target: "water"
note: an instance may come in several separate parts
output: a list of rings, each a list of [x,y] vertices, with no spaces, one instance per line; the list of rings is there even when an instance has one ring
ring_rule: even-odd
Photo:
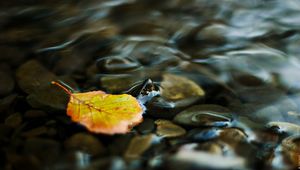
[[[259,161],[253,163],[250,156],[241,154],[252,167],[258,167],[266,169],[291,169],[299,166],[299,148],[289,151],[282,150],[282,140],[289,136],[299,135],[300,119],[300,47],[300,1],[296,0],[225,0],[221,1],[201,0],[176,0],[164,1],[136,0],[70,1],[64,1],[37,3],[33,1],[13,1],[7,2],[1,2],[0,23],[0,43],[1,55],[0,60],[3,68],[8,67],[12,75],[17,68],[28,60],[35,59],[42,63],[45,67],[58,76],[66,76],[74,80],[82,90],[101,89],[111,93],[120,93],[129,89],[133,83],[150,78],[160,83],[163,73],[170,73],[187,77],[194,81],[205,90],[205,99],[200,101],[182,104],[189,107],[198,104],[215,104],[223,106],[231,110],[236,117],[230,127],[241,129],[248,137],[247,143],[260,149],[266,149],[257,155]],[[6,97],[12,90],[0,95]],[[175,110],[171,117],[180,112]],[[177,107],[173,103],[172,108]],[[300,147],[296,142],[296,147]]]

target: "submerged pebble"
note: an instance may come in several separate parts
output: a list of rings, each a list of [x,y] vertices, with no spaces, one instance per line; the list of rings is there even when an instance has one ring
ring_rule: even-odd
[[[97,67],[101,73],[123,73],[127,71],[131,71],[137,69],[141,67],[141,64],[137,61],[132,58],[128,57],[116,56],[109,56],[111,57],[106,57],[98,59],[96,63],[97,65]]]
[[[287,122],[271,122],[267,123],[266,127],[271,129],[276,130],[274,131],[278,133],[282,134],[280,133],[285,133],[289,135],[295,135],[300,134],[300,127],[299,125]]]
[[[92,155],[90,156],[95,156],[104,153],[105,149],[103,145],[95,136],[85,133],[79,133],[72,135],[70,138],[65,141],[64,146],[69,150],[81,151],[85,153]]]
[[[149,134],[147,135],[139,136],[135,136],[130,142],[124,154],[125,159],[130,160],[132,160],[141,158],[142,154],[150,147],[154,138],[154,136],[153,134]]]
[[[217,105],[195,105],[181,112],[174,117],[174,121],[177,123],[184,125],[197,127],[198,126],[214,126],[221,127],[228,126],[232,123],[233,119],[233,115],[231,111],[224,107]]]
[[[173,122],[168,120],[159,119],[155,121],[155,123],[157,126],[156,134],[159,136],[167,138],[178,137],[185,135],[186,131],[186,130],[178,125],[174,124]]]
[[[198,85],[193,81],[185,77],[177,75],[171,74],[164,74],[163,77],[163,79],[161,83],[162,90],[162,94],[161,94],[165,99],[173,101],[180,100],[188,98],[194,98],[192,97],[199,98],[200,98],[204,96],[205,94],[204,90]]]

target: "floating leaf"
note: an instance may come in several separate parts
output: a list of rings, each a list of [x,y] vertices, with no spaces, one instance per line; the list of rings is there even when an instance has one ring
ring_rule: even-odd
[[[81,93],[73,93],[61,84],[57,82],[51,82],[60,87],[69,94],[70,98],[67,108],[67,115],[69,115],[73,121],[81,124],[91,131],[96,133],[113,134],[120,134],[128,132],[132,126],[139,124],[142,120],[143,107],[142,106],[137,99],[132,96],[127,94],[123,94],[117,95],[107,94],[102,91],[96,91]]]

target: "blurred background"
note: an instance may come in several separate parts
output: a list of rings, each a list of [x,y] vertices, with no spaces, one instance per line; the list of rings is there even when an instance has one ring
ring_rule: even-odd
[[[118,170],[133,169],[274,169],[294,169],[300,166],[300,48],[300,0],[173,0],[162,1],[154,0],[53,0],[35,1],[11,0],[0,2],[0,167],[6,170],[65,169],[78,169],[82,170],[105,169]],[[123,93],[135,84],[148,78],[150,78],[161,85],[161,96],[153,99],[147,105],[143,123],[133,129],[129,134],[109,136],[91,133],[81,126],[71,121],[65,113],[68,96],[58,89],[51,86],[49,82],[53,80],[61,80],[76,90],[81,91],[101,90],[115,94]]]

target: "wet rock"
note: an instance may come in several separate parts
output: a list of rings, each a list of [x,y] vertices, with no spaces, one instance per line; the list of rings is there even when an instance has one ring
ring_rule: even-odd
[[[5,125],[9,126],[10,127],[15,128],[19,126],[22,122],[22,117],[20,113],[15,113],[13,114],[8,117],[7,118],[5,121]]]
[[[46,109],[44,108],[50,109],[61,110],[65,109],[68,101],[68,96],[62,92],[58,89],[53,89],[53,86],[49,85],[38,89],[41,91],[37,91],[27,96],[27,101],[33,108],[40,109]]]
[[[9,154],[7,157],[6,168],[8,168],[18,170],[38,170],[42,168],[42,164],[36,156],[30,155],[23,156],[14,154]]]
[[[248,137],[244,132],[239,129],[235,128],[225,128],[220,132],[220,136],[218,137],[218,141],[224,144],[225,152],[229,153],[231,152],[245,158],[249,158],[248,163],[252,162],[250,163],[256,164],[258,160],[256,159],[258,158],[252,158],[253,155],[257,153],[258,149],[249,143],[248,142]]]
[[[10,141],[10,137],[11,133],[13,130],[11,127],[4,124],[0,124],[0,141],[3,142],[8,142]]]
[[[232,73],[232,82],[236,88],[250,88],[257,87],[265,85],[266,81],[265,83],[261,78],[257,77],[254,75],[249,74],[245,73],[241,73],[237,72],[239,73]]]
[[[291,136],[284,139],[279,146],[275,148],[273,158],[272,156],[271,164],[274,169],[296,169],[299,167],[300,143],[300,138],[298,133],[297,135]]]
[[[191,126],[217,126],[221,127],[225,126],[229,126],[233,120],[233,115],[231,111],[224,107],[217,105],[195,105],[181,112],[174,117],[174,121],[177,123],[184,125]]]
[[[219,139],[223,140],[222,141],[227,143],[230,144],[238,143],[247,142],[247,135],[242,131],[236,128],[225,128],[227,129],[223,129],[220,131],[220,135]]]
[[[163,45],[166,41],[166,39],[159,37],[147,37],[139,36],[141,37],[132,38],[132,42],[126,43],[128,42],[125,42],[127,47],[129,48],[133,48],[133,49],[130,54],[133,57],[139,61],[143,66],[148,67],[153,67],[163,69],[175,67],[179,65],[181,61],[181,58],[185,59],[189,58],[188,55],[187,55],[180,51]],[[136,42],[133,41],[136,40]]]
[[[285,133],[289,135],[295,135],[300,134],[300,127],[299,125],[287,122],[270,122],[268,123],[267,123],[266,127],[273,130],[278,133],[280,134]]]
[[[196,128],[198,129],[193,129],[189,131],[187,137],[188,135],[188,138],[195,142],[201,142],[210,140],[214,139],[218,137],[221,131],[220,129],[216,128]]]
[[[29,110],[25,112],[24,115],[25,118],[36,118],[43,117],[47,116],[47,113],[41,110]]]
[[[48,165],[59,159],[60,151],[60,145],[57,141],[49,139],[35,138],[30,138],[26,140],[24,144],[24,151],[23,149],[24,154],[36,156],[41,162]]]
[[[228,27],[225,25],[216,23],[207,26],[202,29],[199,30],[195,36],[195,39],[198,41],[202,41],[214,43],[221,44],[219,43],[224,43],[224,42],[226,39],[226,34],[228,31]]]
[[[129,145],[129,144],[134,137],[134,134],[130,133],[122,135],[119,136],[116,136],[109,146],[109,148],[108,148],[110,153],[112,153],[112,155],[123,155],[126,151]]]
[[[140,158],[145,151],[151,146],[154,136],[153,134],[148,134],[150,135],[139,136],[135,136],[130,142],[124,155],[125,159],[130,160],[134,160]]]
[[[164,74],[163,77],[163,79],[161,83],[162,91],[162,97],[163,97],[168,100],[174,101],[183,99],[190,98],[194,97],[199,98],[203,97],[205,94],[204,90],[201,87],[191,80],[185,77],[171,74]]]
[[[4,117],[6,115],[3,115],[7,112],[11,112],[13,111],[11,107],[15,104],[13,103],[16,103],[18,95],[16,94],[12,94],[10,95],[5,97],[1,99],[0,100],[0,112],[2,112],[2,115],[1,113],[0,117]]]
[[[65,142],[64,146],[69,150],[79,150],[86,153],[91,154],[89,155],[95,156],[104,153],[105,150],[104,147],[101,142],[97,138],[92,135],[84,133],[79,133],[75,134],[65,141]]]
[[[300,147],[300,137],[298,133],[297,135],[286,138],[282,141],[282,148],[287,157],[288,160],[292,162],[293,166],[297,167],[298,165],[299,167],[299,163]]]
[[[125,91],[131,88],[131,87],[135,82],[140,81],[139,77],[138,76],[136,77],[128,75],[111,75],[113,76],[109,76],[101,77],[100,79],[101,83],[101,87],[102,87],[107,90],[105,91],[112,92],[118,92]]]
[[[165,118],[169,119],[174,117],[175,114],[187,107],[195,103],[204,98],[205,93],[204,90],[193,81],[185,77],[171,74],[164,74],[163,79],[161,83],[161,97],[157,97],[150,101],[148,105],[148,110],[150,115],[160,118]]]
[[[159,136],[167,138],[178,137],[182,136],[186,134],[186,130],[183,128],[175,124],[171,121],[167,120],[159,119],[155,121],[155,123],[157,126],[156,134]]]
[[[143,134],[147,134],[153,132],[155,128],[155,125],[153,120],[149,118],[144,118],[142,123],[137,126],[136,129],[137,129],[139,133]]]
[[[35,137],[42,135],[43,135],[47,134],[48,130],[49,129],[45,126],[41,126],[41,127],[34,128],[25,132],[24,131],[21,135],[24,137],[30,138]]]
[[[52,80],[56,80],[57,78],[54,74],[50,73],[45,67],[41,65],[38,61],[34,60],[29,60],[31,61],[28,61],[18,68],[16,75],[18,82],[18,84],[23,91],[27,93],[31,93],[35,91],[35,89],[37,89],[47,84],[51,83]]]
[[[60,79],[50,72],[37,61],[35,60],[30,60],[18,68],[16,75],[18,83],[20,87],[24,92],[28,93],[27,100],[33,107],[37,108],[41,108],[46,107],[56,109],[65,109],[68,100],[68,96],[60,89],[52,85],[51,86],[51,81]]]
[[[7,72],[0,71],[0,83],[1,81],[0,88],[0,96],[6,95],[10,93],[14,88],[15,83],[13,77],[9,74],[11,73]]]
[[[141,67],[140,63],[136,60],[132,58],[128,57],[116,56],[108,56],[110,57],[106,57],[98,59],[96,64],[98,68],[101,73],[123,73],[128,71],[132,71],[137,69]]]

